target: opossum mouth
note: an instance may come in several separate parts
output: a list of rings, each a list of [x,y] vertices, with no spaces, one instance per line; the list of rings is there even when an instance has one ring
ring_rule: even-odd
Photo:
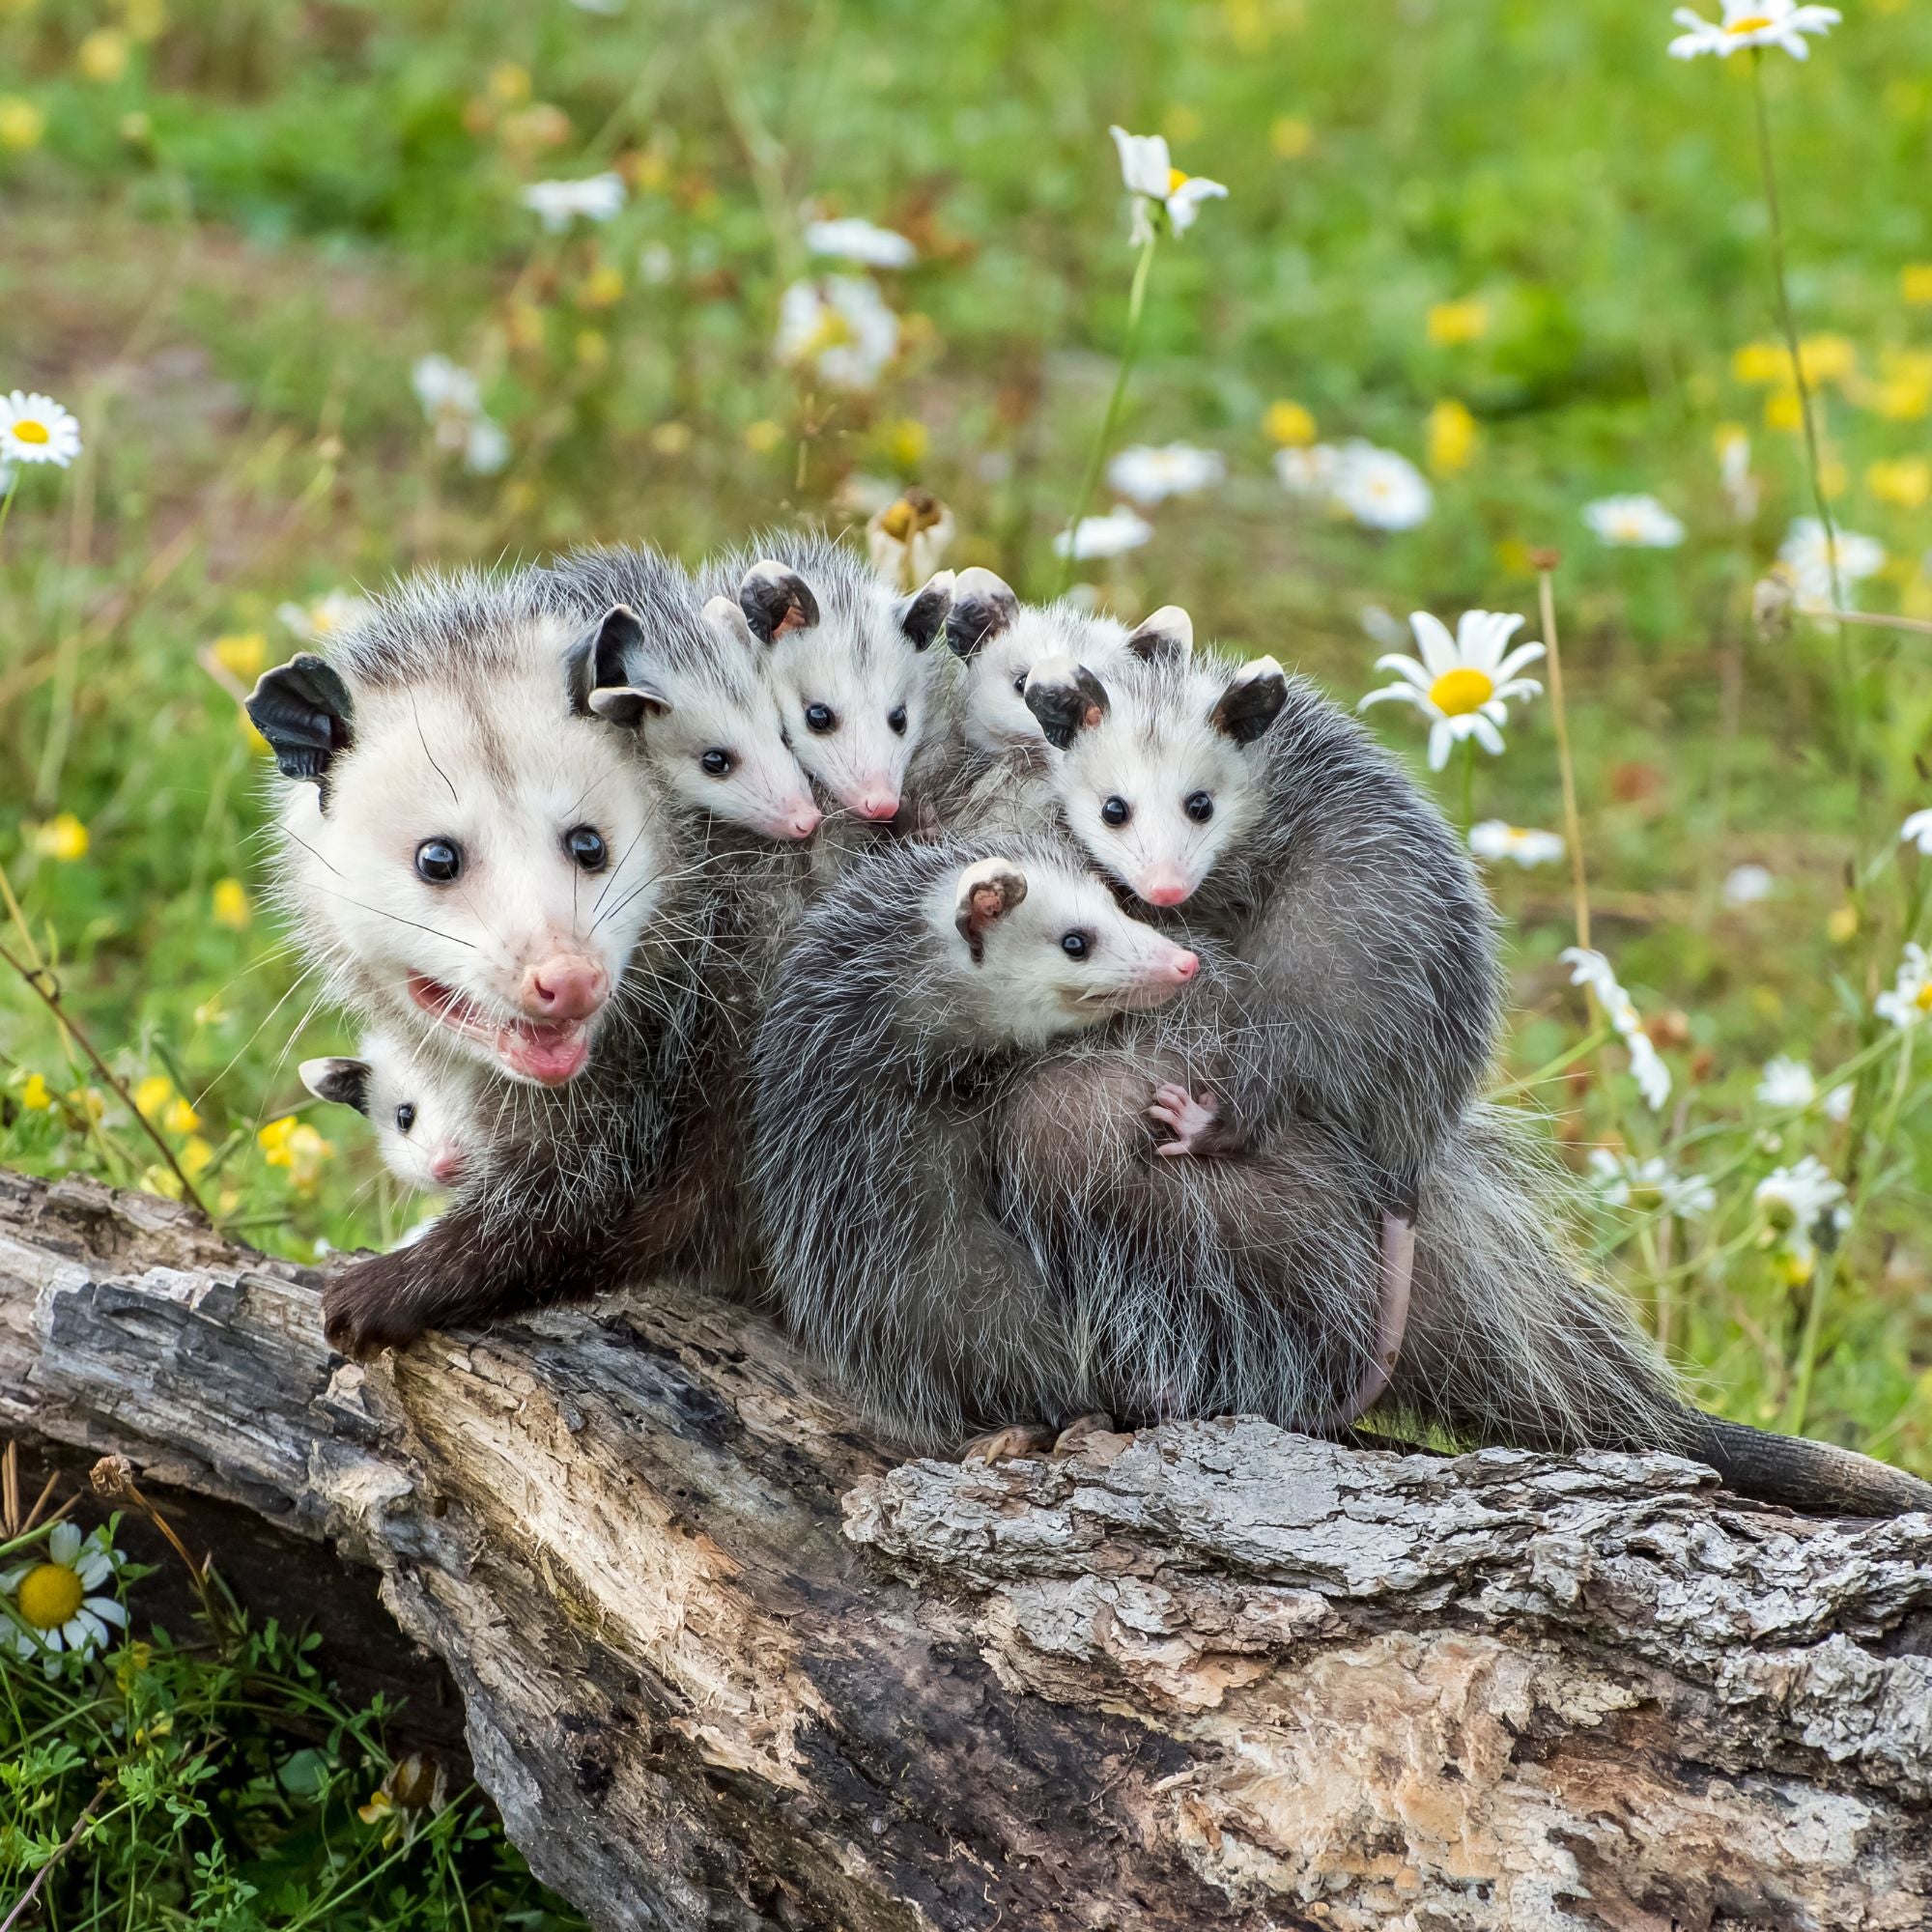
[[[1168,1003],[1181,991],[1186,981],[1117,987],[1111,990],[1090,989],[1066,996],[1068,1004],[1073,1009],[1090,1013],[1135,1010],[1155,1008]]]
[[[422,1009],[453,1032],[487,1045],[510,1072],[547,1086],[563,1086],[581,1071],[589,1055],[587,1030],[582,1020],[541,1022],[525,1019],[501,1020],[488,1013],[468,995],[417,973],[409,979],[410,996]]]

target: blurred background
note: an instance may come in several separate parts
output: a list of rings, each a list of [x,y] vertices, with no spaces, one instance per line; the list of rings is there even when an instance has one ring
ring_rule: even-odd
[[[1114,449],[1148,447],[1102,477],[1076,579],[1123,616],[1179,601],[1204,637],[1282,657],[1352,707],[1416,611],[1512,611],[1541,639],[1536,553],[1550,549],[1593,927],[1671,1081],[1654,1108],[1556,955],[1577,937],[1569,864],[1507,828],[1564,833],[1549,696],[1511,705],[1504,753],[1428,774],[1426,721],[1394,705],[1371,721],[1478,833],[1508,932],[1520,1013],[1500,1082],[1590,1188],[1577,1234],[1720,1409],[1832,1435],[1932,1472],[1932,1272],[1914,980],[1886,1017],[1922,901],[1906,815],[1931,801],[1932,636],[1821,624],[1781,605],[1826,601],[1800,389],[1779,334],[1749,57],[1671,60],[1668,8],[1621,0],[1166,1],[1121,17],[1084,6],[386,0],[0,0],[0,394],[77,419],[72,461],[15,463],[0,553],[1,1160],[200,1196],[237,1233],[287,1255],[393,1239],[427,1211],[380,1177],[355,1117],[308,1101],[294,1062],[346,1043],[282,948],[260,862],[264,757],[237,704],[263,668],[312,642],[397,571],[645,537],[691,559],[763,524],[817,520],[853,532],[913,484],[951,509],[952,552],[1044,595],[1124,347],[1136,249],[1111,124],[1168,140],[1175,166],[1228,187],[1156,248]],[[1801,64],[1773,47],[1761,69],[1821,481],[1839,526],[1845,594],[1866,612],[1932,617],[1932,14],[1920,0],[1866,0]]]

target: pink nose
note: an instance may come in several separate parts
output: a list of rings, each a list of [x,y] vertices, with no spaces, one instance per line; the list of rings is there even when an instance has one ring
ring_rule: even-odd
[[[1140,896],[1149,904],[1165,907],[1179,904],[1188,897],[1191,888],[1179,867],[1171,865],[1151,868],[1144,876],[1138,890]]]
[[[522,987],[522,1007],[530,1017],[546,1021],[566,1021],[588,1017],[600,1008],[608,994],[608,976],[602,964],[579,954],[558,954],[526,971]]]
[[[429,1169],[433,1179],[441,1185],[453,1185],[460,1179],[464,1164],[462,1149],[446,1143],[438,1147],[429,1163]]]
[[[876,788],[867,790],[857,800],[855,810],[865,818],[876,821],[887,821],[895,815],[899,808],[899,799],[896,792]]]
[[[808,801],[796,804],[786,814],[782,814],[785,829],[790,837],[798,838],[809,838],[822,822],[822,814],[816,806]]]
[[[1199,967],[1198,955],[1191,952],[1181,951],[1177,953],[1170,962],[1170,971],[1177,980],[1183,983],[1192,979]]]

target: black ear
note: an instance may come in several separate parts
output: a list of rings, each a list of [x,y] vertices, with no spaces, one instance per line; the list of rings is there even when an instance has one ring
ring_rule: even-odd
[[[954,574],[948,570],[936,573],[920,590],[900,602],[895,609],[895,615],[902,632],[919,651],[927,649],[947,620],[954,590]]]
[[[1184,661],[1191,655],[1193,644],[1193,626],[1188,612],[1179,606],[1166,606],[1150,615],[1126,639],[1124,648],[1147,663],[1167,660]]]
[[[302,652],[286,664],[263,674],[246,701],[246,712],[273,752],[279,771],[288,778],[323,783],[333,756],[353,743],[351,694],[339,673],[320,656]]]
[[[299,1076],[310,1093],[326,1101],[349,1105],[359,1113],[368,1114],[370,1069],[368,1062],[350,1058],[328,1057],[304,1060],[298,1067]]]
[[[1086,667],[1064,658],[1049,660],[1035,668],[1026,682],[1023,700],[1036,717],[1047,741],[1061,751],[1067,750],[1080,730],[1098,724],[1110,710],[1107,694],[1095,675]]]
[[[1027,879],[1013,863],[998,857],[974,863],[959,874],[956,897],[955,927],[966,942],[974,964],[982,963],[984,935],[989,927],[1022,902],[1027,895]]]
[[[1012,626],[1018,614],[1018,599],[1009,586],[993,572],[975,565],[956,574],[945,627],[948,645],[961,660],[970,661],[984,644]]]
[[[753,564],[746,573],[739,585],[738,600],[751,630],[760,642],[768,644],[789,632],[814,627],[820,620],[819,607],[811,589],[799,575],[781,563],[768,559]]]
[[[1274,658],[1266,656],[1244,665],[1222,693],[1209,714],[1208,723],[1242,746],[1260,738],[1272,724],[1286,702],[1288,692],[1284,671]]]

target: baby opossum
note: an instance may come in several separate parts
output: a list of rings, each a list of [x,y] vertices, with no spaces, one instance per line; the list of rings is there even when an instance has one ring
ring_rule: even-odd
[[[675,805],[782,841],[807,838],[822,819],[805,775],[787,745],[774,694],[762,674],[762,649],[734,598],[717,598],[700,611],[695,584],[679,567],[650,548],[575,550],[551,567],[566,595],[582,605],[585,621],[619,604],[637,615],[639,624],[623,654],[623,686],[597,695],[602,715],[633,714],[645,758]]]
[[[472,1062],[450,1053],[423,1053],[388,1027],[368,1032],[360,1043],[358,1056],[315,1058],[302,1061],[298,1071],[305,1087],[321,1100],[349,1105],[368,1120],[384,1165],[408,1188],[426,1193],[447,1192],[475,1177],[490,1126],[492,1104],[484,1090],[489,1077]]]
[[[527,571],[501,577],[414,578],[382,599],[323,656],[305,653],[262,677],[248,705],[282,772],[280,894],[301,943],[336,998],[423,1051],[456,1052],[511,1084],[481,1175],[419,1244],[351,1266],[326,1289],[325,1324],[331,1343],[355,1353],[411,1339],[420,1330],[592,1292],[605,1278],[612,1246],[637,1233],[634,1206],[664,1171],[706,1009],[703,987],[716,901],[682,860],[669,816],[639,755],[634,724],[605,716],[600,692],[628,689],[626,664],[640,626],[621,606],[586,624],[548,574]]]
[[[932,645],[946,620],[952,574],[941,572],[909,597],[893,592],[858,555],[821,537],[771,532],[749,550],[707,565],[698,579],[704,594],[734,598],[764,653],[763,668],[792,751],[806,772],[850,814],[880,825],[897,818],[906,798],[908,772],[947,696]]]
[[[805,916],[753,1046],[753,1193],[774,1266],[773,1287],[794,1330],[874,1417],[923,1446],[955,1442],[969,1425],[1061,1413],[1099,1392],[1080,1346],[1075,1311],[994,1213],[990,1194],[1001,1079],[1012,1054],[1168,1000],[1197,974],[1197,955],[1122,912],[1111,895],[1066,849],[1009,841],[989,857],[982,844],[900,844],[866,857]]]
[[[1932,1505],[1932,1487],[1850,1452],[1727,1424],[1690,1408],[1616,1302],[1574,1268],[1551,1241],[1556,1210],[1499,1116],[1474,1102],[1491,1056],[1501,996],[1492,914],[1463,848],[1432,803],[1336,708],[1266,658],[1251,664],[1175,652],[1120,660],[1106,678],[1067,662],[1035,668],[1026,694],[1051,747],[1052,787],[1065,825],[1094,860],[1150,909],[1184,907],[1189,931],[1228,944],[1249,973],[1244,1014],[1223,1056],[1228,1145],[1265,1151],[1280,1133],[1319,1122],[1336,1131],[1359,1168],[1350,1198],[1381,1210],[1385,1250],[1414,1240],[1407,1316],[1384,1407],[1465,1438],[1554,1447],[1668,1448],[1705,1460],[1741,1492],[1806,1507],[1878,1514]],[[1014,1137],[1038,1161],[1070,1144],[1065,1114]],[[1261,1219],[1252,1228],[1258,1249],[1282,1238]],[[1385,1271],[1382,1328],[1400,1268]]]

